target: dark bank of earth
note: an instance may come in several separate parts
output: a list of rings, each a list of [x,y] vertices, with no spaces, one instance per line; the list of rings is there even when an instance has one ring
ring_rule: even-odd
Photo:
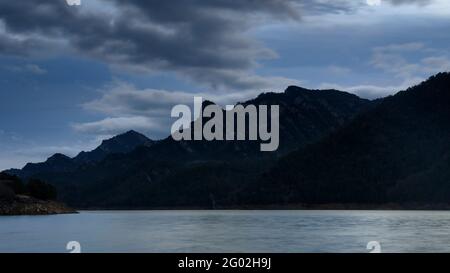
[[[76,211],[57,201],[57,196],[56,189],[51,185],[45,182],[35,179],[31,179],[24,183],[21,179],[16,176],[12,176],[4,173],[0,173],[0,216],[25,215],[44,215],[59,214],[76,213]]]
[[[50,201],[40,200],[32,197],[26,196],[22,196],[18,195],[11,200],[4,199],[0,200],[0,216],[26,215],[44,215],[63,214],[67,214],[76,213],[78,212],[59,202],[54,201]]]

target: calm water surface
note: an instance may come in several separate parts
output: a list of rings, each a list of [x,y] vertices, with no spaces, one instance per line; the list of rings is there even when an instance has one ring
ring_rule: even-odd
[[[67,252],[66,245],[68,241],[79,241],[82,247],[82,252],[295,252],[368,252],[365,247],[369,241],[380,241],[383,252],[450,252],[450,212],[438,211],[432,212],[426,211],[132,211],[86,211],[76,215],[0,217],[0,252]]]

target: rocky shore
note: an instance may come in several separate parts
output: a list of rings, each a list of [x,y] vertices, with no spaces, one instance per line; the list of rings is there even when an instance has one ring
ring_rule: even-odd
[[[22,195],[18,195],[11,199],[0,199],[0,216],[28,215],[46,215],[61,214],[65,214],[78,213],[74,210],[61,203],[54,201],[45,201],[34,198],[27,196]]]

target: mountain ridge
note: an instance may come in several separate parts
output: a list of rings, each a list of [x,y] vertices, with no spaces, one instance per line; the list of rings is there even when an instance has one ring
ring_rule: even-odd
[[[444,182],[450,180],[450,172],[444,168],[445,162],[449,162],[450,138],[450,73],[440,73],[413,87],[386,98],[374,108],[360,115],[347,125],[316,144],[293,152],[280,160],[258,183],[258,187],[249,198],[253,198],[255,202],[324,204],[329,203],[362,203],[413,202],[450,203],[450,185]]]
[[[291,86],[282,93],[263,93],[256,98],[240,104],[273,105],[280,105],[280,149],[274,153],[264,153],[260,151],[259,143],[251,141],[174,141],[171,136],[146,146],[142,145],[127,153],[114,153],[97,162],[79,165],[74,169],[61,172],[48,171],[34,172],[34,176],[50,182],[57,187],[63,201],[76,207],[149,206],[154,202],[166,203],[169,199],[178,205],[191,199],[183,197],[184,201],[169,198],[173,193],[165,189],[171,185],[185,191],[184,195],[196,188],[202,192],[211,187],[203,184],[222,179],[234,181],[228,186],[224,186],[223,192],[232,191],[232,184],[237,183],[245,184],[248,176],[255,177],[274,162],[278,157],[298,148],[313,143],[352,120],[356,115],[371,107],[370,101],[345,92],[330,90],[311,90]],[[202,194],[205,198],[198,198],[204,203],[209,203],[211,198],[215,198],[218,203],[222,203],[220,194],[210,192]],[[200,182],[196,184],[194,181],[181,184],[183,174],[197,177]],[[202,174],[193,174],[199,170],[204,170]]]
[[[132,130],[131,130],[124,133],[102,141],[101,145],[92,151],[86,152],[82,151],[76,156],[72,158],[66,155],[59,153],[57,153],[49,157],[46,161],[38,163],[27,163],[23,169],[14,169],[6,170],[5,172],[25,178],[33,176],[33,175],[45,172],[65,172],[72,171],[81,166],[87,164],[93,164],[102,160],[111,154],[120,153],[127,153],[140,146],[150,146],[156,143],[142,134]]]
[[[285,146],[279,152],[266,154],[257,152],[258,145],[245,141],[238,142],[174,141],[171,137],[155,142],[148,146],[142,145],[127,153],[111,153],[102,160],[71,171],[58,173],[50,172],[38,174],[41,178],[52,183],[61,191],[62,200],[73,206],[84,208],[147,208],[194,207],[203,208],[226,207],[291,206],[303,203],[306,207],[340,203],[344,207],[372,204],[376,207],[388,204],[416,204],[420,207],[450,204],[450,171],[448,167],[450,162],[450,73],[440,73],[417,85],[382,99],[374,101],[363,100],[352,94],[335,90],[312,90],[291,86],[282,93],[264,93],[239,105],[280,105],[280,137]],[[57,154],[56,159],[68,159]]]
[[[134,149],[139,146],[145,146],[149,147],[156,142],[148,138],[144,135],[133,130],[130,130],[126,132],[118,135],[106,140],[103,140],[100,146],[93,150],[89,152],[81,152],[75,157],[72,159],[76,162],[83,163],[91,163],[100,161],[110,154],[119,153],[126,153],[130,152]]]

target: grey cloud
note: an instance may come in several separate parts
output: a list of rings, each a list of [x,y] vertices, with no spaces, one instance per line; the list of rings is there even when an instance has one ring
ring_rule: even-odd
[[[150,89],[137,89],[132,85],[121,82],[117,82],[99,91],[102,93],[102,97],[86,103],[82,106],[87,110],[102,113],[111,116],[145,116],[154,118],[157,117],[165,117],[170,116],[170,110],[174,105],[181,104],[192,104],[195,96],[200,97],[212,101],[221,105],[232,104],[250,99],[262,92],[257,90],[230,92],[210,93],[200,92],[194,93],[179,91],[174,91]],[[269,76],[270,81],[284,87],[291,85],[300,85],[301,83],[297,81],[292,81],[282,78],[270,78]],[[271,91],[274,89],[283,90],[272,85],[273,88],[269,88],[265,91]]]
[[[276,53],[259,43],[248,33],[251,28],[275,20],[300,20],[303,14],[316,14],[352,12],[366,1],[332,0],[242,0],[238,1],[218,0],[174,0],[170,1],[152,0],[143,1],[139,0],[97,0],[83,3],[82,7],[69,7],[64,0],[46,0],[34,1],[30,0],[12,1],[0,0],[0,26],[4,24],[4,31],[0,30],[0,54],[26,54],[32,52],[53,51],[51,44],[56,48],[61,47],[92,57],[100,59],[110,64],[152,71],[172,71],[209,87],[239,90],[264,87],[268,82],[262,77],[258,77],[253,71],[261,59],[276,58]],[[423,4],[429,2],[424,0],[409,1],[391,0],[392,4],[403,4],[410,3]]]
[[[371,64],[376,68],[380,69],[406,81],[419,78],[425,78],[433,74],[444,71],[448,71],[450,68],[450,56],[446,53],[441,53],[437,49],[428,47],[422,43],[414,42],[416,43],[397,44],[393,44],[381,47],[377,47],[373,49],[373,54]],[[418,60],[412,61],[405,55],[412,52],[416,53],[417,56],[421,56]]]
[[[385,0],[387,1],[394,5],[412,4],[419,5],[426,5],[430,4],[435,0]]]
[[[99,58],[109,63],[158,71],[170,70],[175,71],[192,79],[215,87],[219,86],[241,88],[243,80],[239,77],[233,79],[228,76],[232,70],[240,70],[241,75],[250,74],[259,59],[273,58],[277,55],[245,34],[251,24],[252,18],[267,17],[298,19],[298,15],[291,1],[268,0],[250,1],[128,1],[102,1],[105,6],[115,5],[117,11],[113,13],[86,11],[84,7],[78,8],[66,6],[65,1],[45,0],[37,1],[0,1],[0,20],[4,23],[6,30],[10,35],[0,41],[0,52],[4,54],[25,53],[30,51],[30,43],[34,44],[32,38],[37,35],[46,37],[50,40],[66,39],[68,44],[80,53]],[[246,82],[246,86],[260,86],[261,82]],[[14,35],[23,36],[21,40],[13,39]]]
[[[303,12],[302,14],[307,15],[333,14],[344,13],[353,13],[357,12],[361,8],[368,6],[367,0],[302,0],[297,3]],[[387,2],[393,5],[426,5],[430,4],[435,0],[382,0],[382,2]]]
[[[133,86],[125,83],[117,83],[101,91],[104,94],[99,98],[82,105],[87,110],[98,112],[112,116],[136,116],[159,117],[166,117],[170,115],[170,108],[177,104],[187,104],[192,102],[194,94],[191,94],[184,92],[157,90],[152,89],[138,90]]]
[[[353,93],[363,98],[372,99],[382,98],[390,95],[394,94],[399,91],[404,90],[421,82],[422,79],[415,78],[417,79],[409,79],[405,81],[398,85],[387,86],[369,85],[371,84],[365,85],[359,85],[349,86],[337,84],[329,83],[324,83],[319,86],[319,89],[333,89],[340,90],[348,92]]]
[[[149,118],[145,117],[137,116],[127,117],[108,118],[98,121],[86,123],[74,124],[73,127],[76,131],[96,135],[116,135],[124,132],[130,130],[137,130],[146,133],[150,131],[154,136],[155,132],[159,132],[163,131],[161,124],[158,123],[158,120],[153,120]]]
[[[37,53],[40,51],[46,50],[51,47],[46,40],[38,37],[18,37],[6,32],[0,27],[0,54],[6,55],[21,56],[23,57],[32,54]]]
[[[341,0],[305,0],[301,1],[298,1],[298,4],[304,12],[302,13],[305,15],[309,15],[326,14],[330,13],[334,14],[339,13],[351,13],[355,11],[363,5],[367,5],[364,0],[359,1]]]
[[[80,7],[69,7],[63,0],[19,1],[4,1],[0,2],[0,18],[10,35],[0,41],[0,52],[4,54],[29,53],[31,45],[39,45],[34,36],[46,37],[48,41],[65,39],[72,48],[83,54],[101,59],[111,64],[156,71],[174,71],[195,81],[216,88],[246,89],[263,87],[267,82],[264,78],[256,76],[252,71],[260,59],[276,58],[276,53],[260,44],[247,33],[251,27],[268,21],[260,19],[274,18],[276,20],[300,20],[301,12],[331,12],[348,9],[348,1],[342,0],[338,1],[310,0],[306,1],[292,0],[246,0],[236,1],[216,0],[212,1],[190,0],[162,1],[158,0],[140,1],[136,0],[124,1],[100,1],[93,10],[86,10],[93,7],[85,3]],[[22,40],[13,39],[14,35],[22,35]],[[113,12],[104,12],[112,8]]]
[[[396,85],[386,86],[373,85],[369,84],[349,86],[345,86],[337,84],[328,83],[324,83],[318,88],[332,88],[347,91],[358,95],[365,98],[378,98],[386,96],[399,91],[404,90],[421,82],[430,76],[437,73],[450,70],[450,57],[449,55],[434,48],[427,47],[424,43],[416,42],[411,43],[399,44],[392,44],[373,48],[373,55],[370,63],[375,68],[379,69],[392,75],[399,79],[400,83]],[[409,53],[416,53],[416,60],[413,61],[406,56]]]
[[[207,93],[192,93],[180,91],[173,91],[149,89],[137,89],[133,86],[129,84],[121,82],[117,82],[101,90],[102,96],[99,98],[84,104],[83,108],[92,112],[98,112],[109,117],[106,119],[73,125],[74,129],[79,132],[91,134],[98,134],[102,135],[119,133],[130,129],[141,131],[154,138],[164,137],[170,134],[170,127],[173,120],[170,119],[170,114],[172,107],[178,104],[183,104],[192,106],[195,96],[203,98],[217,103],[222,106],[233,104],[244,101],[254,97],[260,93],[256,90],[235,92]],[[271,78],[272,85],[278,81],[280,86],[286,86],[296,84],[300,82],[289,82],[282,78]]]

